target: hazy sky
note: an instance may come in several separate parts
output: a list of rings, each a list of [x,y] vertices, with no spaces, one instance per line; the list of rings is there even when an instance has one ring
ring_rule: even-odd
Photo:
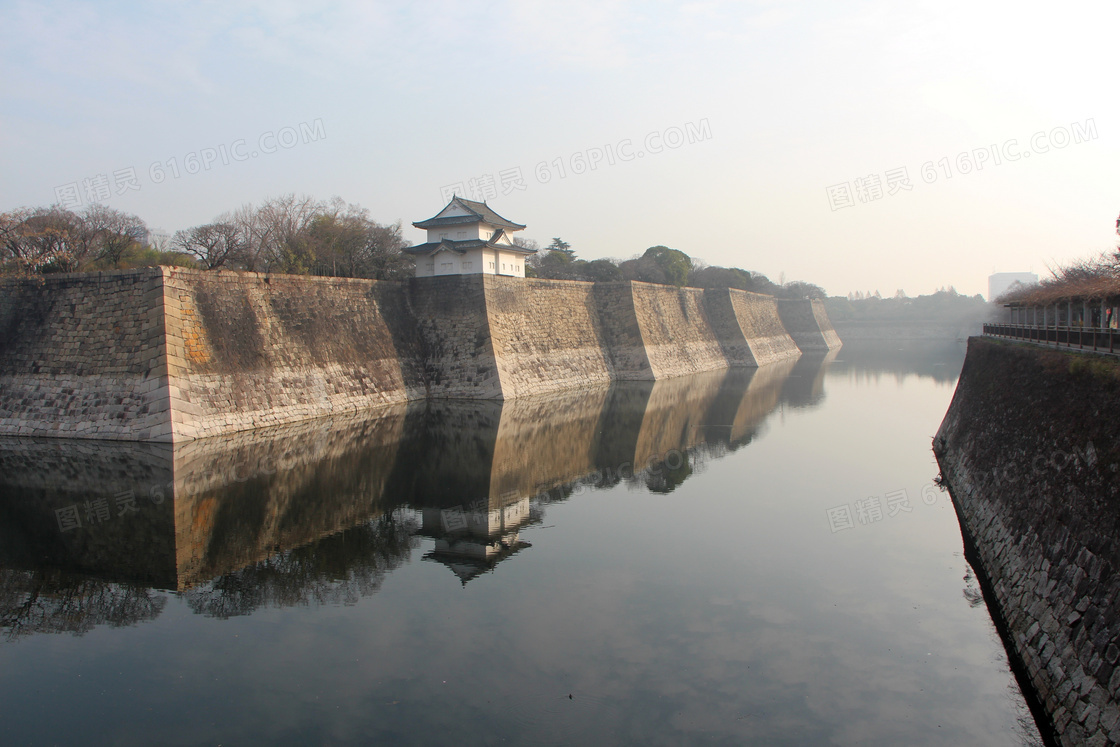
[[[1047,265],[1115,247],[1114,220],[1120,211],[1116,34],[1120,31],[1120,3],[822,2],[360,2],[333,4],[225,1],[216,3],[1,2],[0,209],[97,199],[170,231],[209,221],[223,211],[290,191],[360,203],[380,222],[404,221],[409,240],[423,239],[408,223],[436,214],[448,189],[473,191],[543,244],[560,235],[584,258],[627,258],[662,243],[709,262],[819,283],[832,295],[855,290],[924,294],[949,283],[966,293],[986,292],[991,271],[1045,271]]]

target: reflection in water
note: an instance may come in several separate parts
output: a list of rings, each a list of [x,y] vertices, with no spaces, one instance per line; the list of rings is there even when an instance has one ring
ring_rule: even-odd
[[[892,376],[898,381],[912,375],[929,378],[939,383],[953,385],[959,375],[966,354],[966,342],[951,340],[903,340],[899,341],[863,341],[853,344],[846,344],[838,352],[836,359],[828,368],[828,375],[834,377],[839,376],[878,383],[884,376]]]
[[[819,406],[824,400],[824,383],[825,373],[843,348],[823,352],[807,353],[797,360],[784,384],[782,391],[782,401],[795,408],[811,408]]]
[[[952,391],[928,377],[940,367],[927,362],[880,361],[904,380],[864,381],[877,364],[844,348],[834,361],[806,358],[777,367],[618,386],[508,402],[420,402],[350,417],[175,446],[0,439],[0,636],[7,688],[0,690],[0,720],[11,743],[185,744],[257,742],[275,744],[461,743],[1020,744],[1031,741],[1031,722],[960,551],[960,533],[951,506],[917,499],[931,472],[928,443]],[[827,516],[840,504],[906,487],[912,511],[834,532]]]
[[[187,590],[184,594],[191,609],[198,613],[221,619],[248,614],[262,607],[355,604],[359,599],[377,592],[385,576],[408,559],[417,544],[415,522],[412,518],[394,513],[384,514],[363,524],[292,550],[279,553],[235,571],[228,572]]]
[[[68,633],[80,635],[102,625],[120,627],[154,619],[162,612],[167,600],[150,589],[136,584],[106,582],[55,570],[16,570],[0,569],[0,628],[8,641],[39,633]]]
[[[709,460],[750,444],[781,400],[799,406],[819,402],[826,361],[818,358],[748,370],[732,370],[658,382],[622,382],[615,386],[512,401],[428,401],[386,408],[360,417],[330,419],[171,446],[163,445],[21,439],[0,440],[0,624],[10,638],[37,632],[85,632],[98,625],[127,625],[157,617],[167,599],[150,588],[182,592],[193,611],[222,619],[268,606],[347,604],[376,592],[387,574],[409,559],[421,536],[432,538],[435,546],[424,558],[445,564],[465,583],[530,545],[518,533],[541,518],[545,507],[584,485],[608,486],[628,481],[662,493],[672,491]]]

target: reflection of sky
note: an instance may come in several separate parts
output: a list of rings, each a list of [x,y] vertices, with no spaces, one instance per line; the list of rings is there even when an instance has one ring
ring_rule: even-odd
[[[831,377],[845,377],[855,381],[867,380],[876,384],[885,378],[899,380],[909,376],[918,376],[932,379],[949,388],[954,386],[964,360],[966,349],[964,341],[935,340],[906,340],[860,341],[855,344],[845,344],[826,373]]]
[[[751,445],[712,460],[669,495],[655,495],[628,483],[578,494],[548,508],[545,524],[521,530],[534,547],[463,586],[440,564],[407,562],[386,577],[379,592],[352,605],[269,609],[223,621],[195,615],[174,597],[157,621],[126,629],[100,628],[82,637],[37,635],[0,649],[0,719],[18,729],[11,735],[88,743],[101,733],[120,743],[194,744],[202,741],[360,744],[393,739],[425,743],[512,743],[1017,744],[1019,704],[1009,693],[1010,674],[985,608],[972,608],[962,593],[966,568],[954,513],[942,493],[931,507],[920,496],[937,471],[928,447],[953,391],[928,376],[859,381],[829,374],[819,408],[780,407]],[[905,488],[912,511],[835,533],[830,530],[826,509]],[[411,560],[432,548],[424,539]]]

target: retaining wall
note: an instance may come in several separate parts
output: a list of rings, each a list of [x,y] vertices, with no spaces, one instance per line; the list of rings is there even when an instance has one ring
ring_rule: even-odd
[[[1001,618],[1013,657],[1018,657],[1062,744],[1120,744],[1120,566],[1120,444],[1114,426],[1120,419],[1120,365],[1112,359],[972,338],[953,401],[934,441],[934,449],[977,569],[991,589],[997,620]]]
[[[486,290],[485,306],[503,396],[507,398],[574,388],[607,384],[614,378],[612,362],[608,359],[593,284],[584,282],[525,279],[482,275]]]
[[[729,289],[728,296],[737,321],[756,364],[760,366],[780,361],[797,358],[801,351],[783,325],[779,315],[777,302],[773,297],[733,289]],[[722,294],[711,292],[716,297]]]
[[[0,282],[0,434],[144,440],[160,436],[170,408],[166,361],[163,350],[162,273],[157,269],[11,280]]]
[[[622,380],[651,381],[655,378],[641,328],[638,321],[632,283],[628,282],[593,283],[593,291],[605,352],[615,378]]]
[[[415,322],[405,311],[404,291],[400,284],[338,278],[301,277],[228,272],[198,272],[167,268],[164,277],[165,334],[174,440],[195,438],[354,411],[417,398],[423,394]]]
[[[821,299],[791,300],[779,299],[777,305],[781,324],[802,352],[831,350],[841,348],[841,342],[828,317]]]
[[[831,346],[827,318],[808,302],[787,312],[772,298],[734,290],[705,290],[626,282],[596,284],[476,275],[414,279],[406,284],[367,280],[154,268],[132,271],[0,281],[0,435],[48,435],[131,440],[180,441],[356,411],[426,397],[499,399],[605,385],[614,380],[656,380],[733,367],[753,367],[799,356],[797,337],[787,334],[781,319],[795,318],[798,336]]]
[[[486,308],[485,275],[412,278],[407,288],[408,309],[416,324],[418,343],[421,347],[422,377],[428,396],[462,398],[502,398],[502,388]]]
[[[705,311],[704,290],[631,282],[636,317],[655,380],[730,367],[730,365],[751,365],[750,360],[729,360]]]

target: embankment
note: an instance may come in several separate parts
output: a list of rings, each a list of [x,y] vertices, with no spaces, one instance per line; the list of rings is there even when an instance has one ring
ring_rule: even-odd
[[[729,288],[727,292],[727,299],[755,365],[761,366],[780,361],[795,359],[801,351],[783,325],[779,315],[777,302],[773,297]],[[723,299],[723,291],[706,291],[709,300],[718,303]]]
[[[164,341],[162,273],[158,270],[140,270],[105,274],[69,275],[0,282],[0,434],[145,440],[166,435],[170,409]]]
[[[828,318],[823,302],[819,299],[792,300],[780,299],[777,304],[780,319],[783,326],[801,351],[828,351],[841,347],[841,341]]]
[[[169,391],[175,440],[208,436],[358,410],[417,398],[423,394],[415,319],[402,312],[406,305],[401,285],[377,281],[217,272],[205,273],[168,269],[164,277],[163,295]]]
[[[350,412],[426,397],[502,399],[604,385],[616,380],[657,380],[732,367],[753,367],[797,358],[803,350],[830,349],[840,344],[818,302],[788,302],[735,290],[699,290],[634,282],[592,283],[524,279],[481,275],[414,279],[406,284],[380,281],[154,268],[131,271],[0,281],[0,435],[59,436],[132,440],[180,441]]]
[[[1120,446],[1114,425],[1120,421],[1120,366],[1114,359],[972,338],[953,401],[933,443],[944,481],[950,491],[968,544],[974,548],[979,571],[986,576],[1010,643],[1063,744],[1120,744],[1120,573]]]
[[[753,365],[752,361],[728,358],[704,309],[704,290],[692,288],[677,288],[669,286],[633,282],[628,284],[633,295],[635,311],[654,379],[660,379],[725,368],[734,365]]]
[[[600,326],[593,283],[526,279],[478,275],[462,279],[468,283],[482,283],[485,288],[484,310],[493,343],[502,397],[509,398],[581,387],[606,385],[614,378]],[[414,287],[415,296],[428,292],[425,282]]]

